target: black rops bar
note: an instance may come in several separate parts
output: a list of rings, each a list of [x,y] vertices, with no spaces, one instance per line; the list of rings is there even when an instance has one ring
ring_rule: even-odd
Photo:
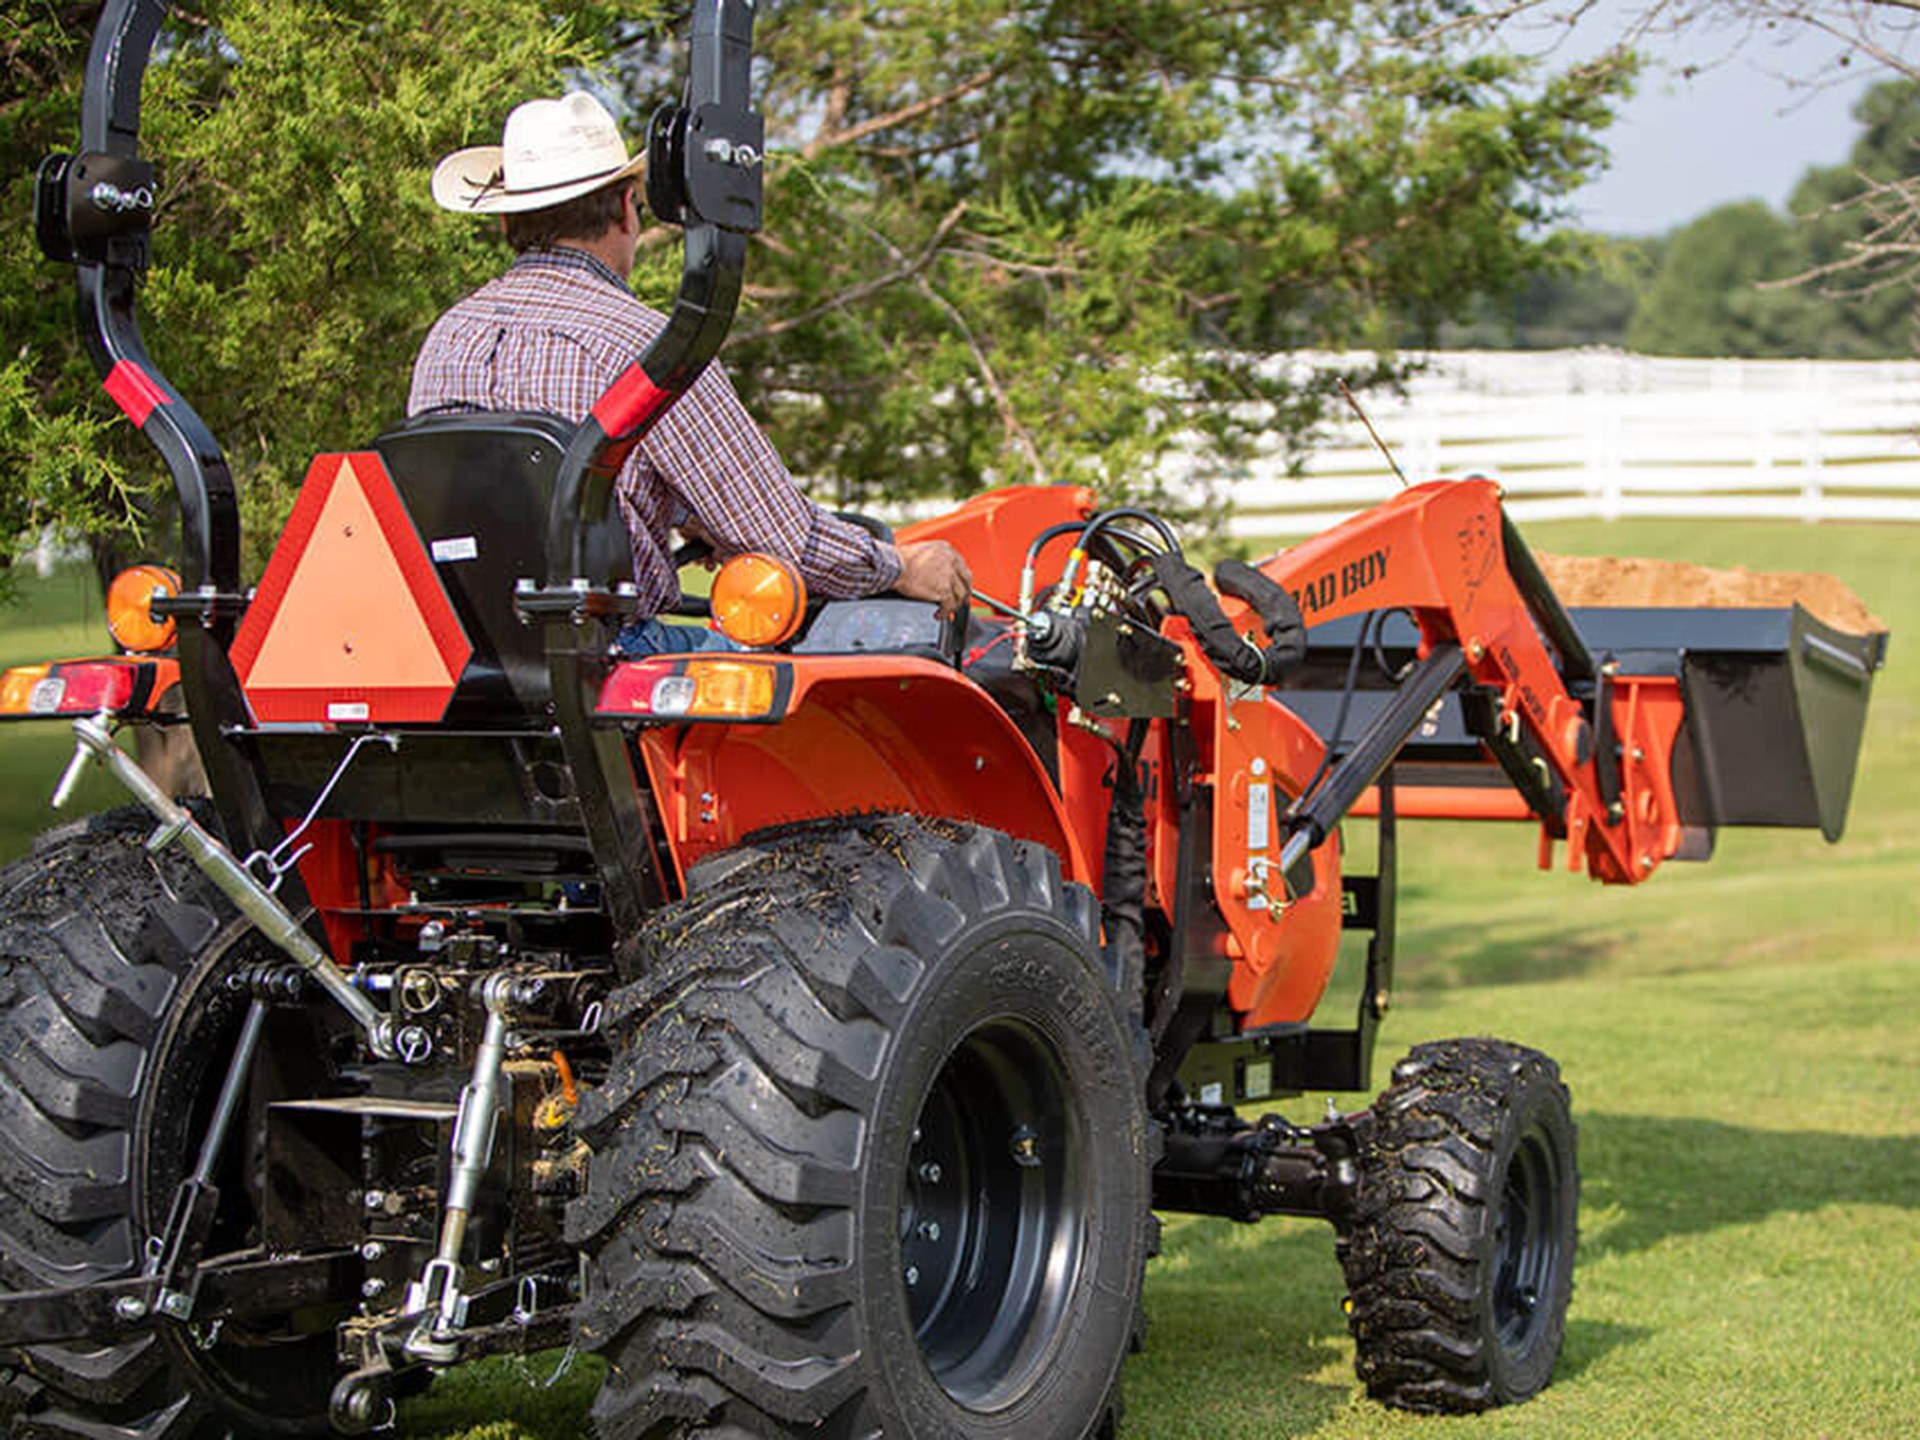
[[[53,261],[75,263],[78,292],[77,326],[98,374],[117,403],[161,454],[174,481],[181,512],[180,572],[192,608],[177,610],[180,675],[190,722],[228,842],[242,851],[274,843],[281,832],[266,811],[256,779],[224,733],[250,719],[226,650],[241,611],[240,528],[236,489],[222,451],[205,423],[158,369],[144,347],[136,312],[138,276],[147,263],[149,231],[156,208],[151,170],[138,156],[142,80],[168,7],[164,0],[108,0],[97,20],[84,76],[79,154],[47,158],[36,187],[36,227],[43,249]]]
[[[747,0],[701,0],[692,18],[686,103],[662,109],[649,126],[647,191],[650,205],[665,223],[686,226],[682,280],[665,328],[596,404],[563,458],[549,511],[545,585],[553,590],[583,576],[582,532],[607,511],[611,478],[631,450],[695,381],[717,353],[734,320],[745,262],[746,236],[760,227],[765,125],[750,103],[752,4]]]
[[[595,590],[587,564],[587,536],[608,510],[613,477],[627,456],[712,361],[732,325],[744,270],[748,234],[760,225],[763,125],[750,106],[752,7],[750,0],[699,0],[692,19],[686,100],[656,116],[648,134],[649,201],[665,222],[686,225],[682,281],[665,328],[597,401],[563,454],[547,513],[544,587],[521,593],[523,614],[542,617],[553,714],[574,782],[580,817],[591,840],[607,909],[619,933],[629,933],[665,896],[653,880],[652,829],[633,755],[623,734],[593,725],[593,704],[612,663],[598,626],[586,617],[630,608],[620,597]]]

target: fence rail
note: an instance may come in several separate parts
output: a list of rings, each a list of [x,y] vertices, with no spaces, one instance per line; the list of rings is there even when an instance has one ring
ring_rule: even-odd
[[[1434,352],[1401,397],[1371,397],[1365,402],[1375,426],[1411,480],[1481,473],[1502,483],[1516,519],[1657,517],[1920,521],[1920,362],[1676,360],[1601,351],[1523,352]],[[1305,456],[1302,473],[1290,474],[1282,453],[1261,455],[1227,480],[1231,534],[1240,539],[1313,533],[1392,495],[1400,484],[1358,422],[1345,420]],[[1360,356],[1277,356],[1275,366],[1305,367],[1355,361]],[[1196,479],[1193,467],[1176,460],[1163,473],[1172,487]]]

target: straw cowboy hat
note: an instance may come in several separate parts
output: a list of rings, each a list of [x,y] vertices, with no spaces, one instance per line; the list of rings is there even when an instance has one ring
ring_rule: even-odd
[[[644,165],[645,153],[630,158],[612,117],[600,102],[584,91],[575,91],[558,100],[534,100],[519,105],[508,115],[501,145],[470,147],[450,154],[437,165],[432,178],[432,197],[444,209],[467,214],[518,213],[557,205],[639,172]]]

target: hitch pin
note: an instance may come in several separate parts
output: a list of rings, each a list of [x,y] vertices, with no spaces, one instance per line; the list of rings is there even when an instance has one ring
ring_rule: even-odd
[[[372,1052],[384,1059],[396,1058],[397,1048],[393,1022],[354,987],[348,978],[277,899],[216,839],[195,821],[189,811],[172,800],[115,744],[107,723],[109,711],[75,720],[76,751],[53,799],[56,807],[66,804],[83,762],[90,757],[105,765],[127,790],[161,822],[146,844],[154,853],[177,840],[192,861],[251,920],[263,936],[299,964],[359,1025]]]
[[[89,755],[87,746],[79,743],[63,772],[51,799],[51,807],[57,810],[64,809],[69,802],[78,783]]]

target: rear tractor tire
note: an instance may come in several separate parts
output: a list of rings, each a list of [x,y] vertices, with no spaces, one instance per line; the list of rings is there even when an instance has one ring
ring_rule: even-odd
[[[1078,1440],[1117,1433],[1120,1371],[1133,1339],[1152,1226],[1150,1176],[1157,1137],[1143,1106],[1145,1043],[1100,955],[1096,904],[1043,847],[974,827],[890,816],[798,829],[706,862],[689,876],[690,898],[655,917],[622,962],[634,979],[609,1000],[605,1025],[615,1055],[606,1083],[583,1100],[574,1128],[591,1148],[587,1190],[569,1213],[569,1236],[590,1259],[576,1342],[610,1362],[592,1417],[603,1440],[726,1437]]]
[[[145,1241],[163,1228],[174,1188],[191,1166],[245,1007],[218,983],[238,950],[253,958],[266,948],[182,854],[144,849],[154,821],[143,811],[127,807],[63,826],[40,837],[31,854],[0,872],[0,1288],[16,1291],[77,1285],[137,1274]],[[229,1436],[324,1433],[333,1366],[331,1337],[280,1328],[186,1327],[167,1321],[120,1335],[24,1347],[0,1357],[0,1421],[13,1437],[65,1437],[69,1440],[206,1440]],[[211,1254],[252,1244],[244,1162],[230,1152]],[[271,1079],[285,1080],[315,1046],[299,1029],[271,1024],[263,1052],[281,1051]]]
[[[1577,1237],[1578,1169],[1568,1092],[1553,1061],[1537,1051],[1491,1039],[1457,1039],[1418,1046],[1394,1068],[1392,1085],[1375,1103],[1373,1130],[1362,1151],[1359,1203],[1336,1244],[1345,1275],[1358,1374],[1372,1398],[1397,1408],[1430,1412],[1475,1412],[1528,1399],[1548,1383],[1563,1340]]]

